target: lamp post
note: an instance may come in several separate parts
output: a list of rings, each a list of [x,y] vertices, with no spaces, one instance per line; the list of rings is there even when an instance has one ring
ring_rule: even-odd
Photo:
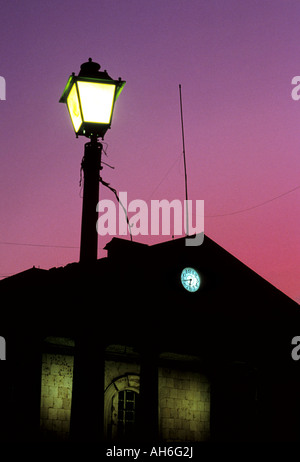
[[[84,156],[82,160],[82,166],[84,182],[83,193],[80,257],[80,262],[92,262],[97,260],[97,252],[98,238],[96,226],[98,215],[96,209],[99,198],[99,180],[101,165],[102,144],[97,139],[102,138],[111,126],[112,119],[115,102],[120,94],[126,82],[119,79],[114,81],[106,71],[100,71],[100,65],[89,58],[88,62],[82,64],[78,76],[73,73],[69,78],[59,102],[66,103],[76,136],[84,136],[91,139],[85,145]]]
[[[111,126],[114,105],[125,84],[121,79],[113,80],[106,71],[100,72],[100,64],[93,62],[91,57],[88,62],[82,64],[78,76],[73,73],[69,78],[60,100],[61,103],[66,103],[76,136],[84,136],[90,139],[86,144],[82,161],[83,178],[84,182],[83,195],[80,258],[80,264],[91,264],[97,260],[97,250],[98,238],[96,226],[97,222],[97,206],[99,198],[99,187],[101,164],[102,144],[97,139],[102,138]],[[99,340],[98,324],[96,332],[89,316],[75,319],[75,349],[70,434],[71,440],[83,442],[97,442],[103,436],[103,415],[104,405],[103,396],[99,392],[104,386],[104,341],[102,336]],[[88,306],[93,294],[93,289],[84,278],[84,286],[81,296],[84,303]],[[94,364],[98,364],[97,371],[94,370]]]

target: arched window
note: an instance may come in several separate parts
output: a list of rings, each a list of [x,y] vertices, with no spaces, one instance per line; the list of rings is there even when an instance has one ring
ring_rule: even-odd
[[[139,383],[140,379],[138,375],[134,374],[128,374],[114,380],[107,388],[105,391],[104,400],[104,427],[106,440],[111,441],[129,441],[135,438],[136,432],[136,420],[139,398]]]

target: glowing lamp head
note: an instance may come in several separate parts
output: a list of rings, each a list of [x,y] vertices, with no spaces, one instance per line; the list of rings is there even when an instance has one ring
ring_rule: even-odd
[[[74,73],[70,76],[59,102],[66,103],[76,136],[80,135],[88,137],[94,136],[103,138],[106,132],[111,126],[111,124],[115,102],[120,94],[126,82],[120,79],[116,81],[111,78],[106,71],[100,73],[100,64],[93,62],[90,57],[88,62],[81,65],[81,69],[77,77]]]

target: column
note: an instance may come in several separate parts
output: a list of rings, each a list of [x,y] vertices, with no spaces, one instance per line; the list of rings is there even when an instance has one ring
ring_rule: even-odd
[[[139,440],[146,443],[151,443],[158,440],[158,363],[158,355],[156,351],[151,351],[144,349],[141,354],[140,385],[139,409],[137,414],[138,434]]]
[[[103,438],[104,402],[104,348],[92,332],[87,332],[86,335],[80,335],[75,342],[74,370],[71,414],[70,435],[71,440],[75,442],[101,442]]]

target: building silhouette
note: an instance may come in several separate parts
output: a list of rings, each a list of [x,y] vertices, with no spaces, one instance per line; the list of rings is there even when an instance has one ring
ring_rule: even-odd
[[[0,292],[4,307],[1,316],[1,335],[6,338],[7,354],[0,386],[1,426],[1,439],[5,441],[65,441],[144,442],[189,443],[231,441],[298,441],[300,432],[299,366],[291,357],[291,340],[296,335],[299,322],[299,305],[289,298],[205,235],[202,246],[185,246],[185,237],[150,246],[115,237],[106,245],[107,257],[92,263],[71,263],[64,267],[47,270],[32,268],[1,281]],[[201,278],[200,288],[194,292],[185,291],[180,279],[182,270],[188,267],[196,268]]]

